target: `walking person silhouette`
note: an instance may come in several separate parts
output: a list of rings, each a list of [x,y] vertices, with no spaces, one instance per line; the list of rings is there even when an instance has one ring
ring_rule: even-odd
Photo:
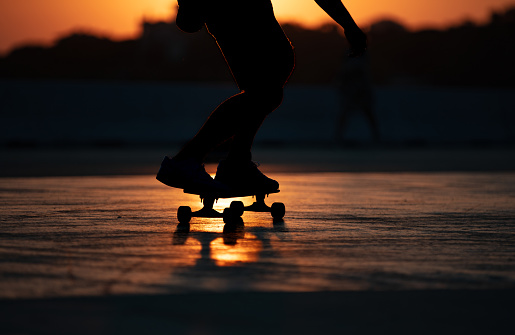
[[[175,24],[182,30],[191,33],[198,31],[205,25],[208,31],[215,39],[241,92],[222,102],[211,114],[197,133],[173,158],[165,157],[156,178],[166,185],[177,188],[208,191],[242,190],[265,194],[278,190],[280,183],[262,174],[252,160],[251,149],[254,138],[265,118],[281,104],[283,97],[283,89],[294,68],[294,55],[293,48],[274,15],[271,0],[178,0],[179,7]],[[341,0],[314,0],[331,18],[343,28],[346,37],[352,48],[350,57],[360,55],[366,50],[366,37],[354,21]],[[226,159],[220,162],[214,180],[204,169],[203,162],[206,155],[219,145],[230,139],[232,140],[231,147]]]

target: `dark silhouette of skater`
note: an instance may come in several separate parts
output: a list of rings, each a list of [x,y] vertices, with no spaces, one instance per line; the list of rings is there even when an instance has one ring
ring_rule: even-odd
[[[220,191],[234,189],[264,193],[268,193],[278,189],[279,184],[261,173],[251,159],[251,149],[254,138],[265,118],[281,104],[283,97],[283,88],[294,68],[294,54],[291,44],[276,20],[270,0],[178,0],[179,7],[176,22],[181,30],[192,33],[198,31],[205,25],[208,31],[215,39],[224,57],[241,92],[226,100],[215,109],[195,136],[172,158],[166,156],[157,175],[157,179],[167,185],[179,188]],[[345,35],[352,48],[351,56],[361,55],[366,50],[366,36],[356,24],[340,0],[314,0],[318,5],[344,29]],[[231,146],[227,159],[220,162],[214,181],[206,172],[203,166],[203,160],[210,151],[227,140],[232,140]]]
[[[336,134],[337,139],[341,139],[346,130],[349,119],[352,113],[361,113],[366,119],[369,125],[373,139],[377,143],[380,139],[380,133],[374,113],[374,96],[370,73],[370,66],[368,57],[366,56],[346,59],[344,60],[340,77],[340,94],[341,102],[339,119],[337,123]]]

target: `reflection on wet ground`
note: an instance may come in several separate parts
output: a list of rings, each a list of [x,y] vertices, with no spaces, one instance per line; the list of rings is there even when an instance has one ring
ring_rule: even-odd
[[[241,221],[227,224],[221,219],[193,218],[189,225],[178,225],[175,211],[179,206],[188,205],[194,210],[201,207],[198,197],[161,185],[151,176],[11,178],[0,179],[0,221],[2,229],[0,233],[0,298],[56,297],[86,295],[94,296],[131,293],[156,293],[260,291],[394,290],[423,289],[513,288],[515,283],[515,173],[314,173],[310,174],[276,174],[271,176],[281,182],[281,193],[273,195],[266,202],[281,201],[287,206],[284,221],[274,223],[269,213],[245,212]],[[220,199],[213,208],[223,210],[234,199]],[[252,202],[252,198],[242,198],[246,206]]]

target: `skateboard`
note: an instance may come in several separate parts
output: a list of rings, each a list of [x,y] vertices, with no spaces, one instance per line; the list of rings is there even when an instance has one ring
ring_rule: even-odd
[[[280,202],[276,202],[269,206],[265,204],[265,197],[271,194],[281,192],[278,190],[267,193],[246,192],[240,191],[217,193],[205,193],[193,190],[185,189],[183,193],[199,195],[203,205],[202,209],[193,212],[189,206],[179,206],[177,213],[178,223],[185,224],[189,223],[192,217],[209,218],[223,218],[225,223],[233,222],[235,218],[240,218],[245,211],[260,212],[270,212],[274,220],[279,220],[283,218],[285,214],[285,205]],[[214,203],[221,198],[247,197],[248,196],[255,196],[255,202],[251,205],[245,207],[242,201],[232,201],[229,208],[225,208],[223,212],[219,212],[213,208]]]

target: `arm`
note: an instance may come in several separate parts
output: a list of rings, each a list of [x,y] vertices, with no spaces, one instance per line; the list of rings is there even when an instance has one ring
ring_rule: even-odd
[[[341,1],[342,0],[315,0],[316,3],[337,23],[343,28],[346,37],[351,46],[351,56],[357,56],[363,54],[367,47],[367,41],[366,36],[357,25]]]

